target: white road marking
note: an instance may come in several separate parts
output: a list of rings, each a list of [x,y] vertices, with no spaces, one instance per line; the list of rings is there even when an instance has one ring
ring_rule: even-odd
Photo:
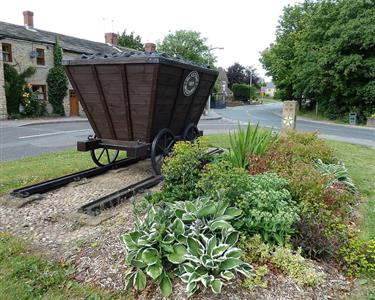
[[[85,131],[89,131],[92,129],[83,129],[81,130],[77,130],[65,131],[61,131],[50,133],[39,134],[35,135],[25,136],[19,137],[19,139],[24,139],[28,138],[41,137],[55,135],[68,133],[81,132]]]

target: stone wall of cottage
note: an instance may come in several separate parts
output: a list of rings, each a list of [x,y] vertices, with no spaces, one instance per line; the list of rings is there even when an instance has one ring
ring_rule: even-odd
[[[3,59],[1,43],[0,44],[0,119],[6,119],[7,117],[7,109],[5,93],[4,84],[4,76],[3,63],[2,59]]]
[[[27,68],[31,66],[36,68],[36,73],[26,80],[33,85],[45,85],[47,89],[47,95],[48,93],[48,89],[46,81],[48,72],[54,65],[53,58],[53,45],[21,40],[5,39],[0,42],[4,43],[11,44],[12,50],[12,60],[11,64],[15,66],[18,72],[22,72]],[[31,57],[31,52],[36,50],[37,48],[44,49],[45,61],[45,65],[37,65],[37,57]],[[3,88],[0,88],[0,116],[6,116],[6,108],[5,93]],[[66,116],[70,115],[69,91],[64,100],[64,107]],[[68,52],[63,52],[63,59],[79,58],[80,54]],[[0,66],[0,87],[4,86],[1,82],[3,75],[2,66]],[[48,102],[47,108],[50,113],[52,109],[51,106]],[[80,106],[80,114],[84,115],[82,108]],[[69,82],[69,90],[73,87]],[[5,100],[5,110],[3,103]],[[1,54],[1,61],[2,59],[2,52]]]

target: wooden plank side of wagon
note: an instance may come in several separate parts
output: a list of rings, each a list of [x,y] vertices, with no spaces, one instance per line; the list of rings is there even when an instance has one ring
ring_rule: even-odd
[[[111,135],[111,138],[116,139],[117,139],[112,120],[109,110],[107,101],[106,96],[104,93],[102,83],[99,77],[97,69],[97,65],[91,65],[92,73],[93,73],[94,81],[96,84],[97,90],[99,95],[100,103],[102,107],[107,124],[108,127]]]
[[[74,84],[75,89],[76,89],[86,113],[90,118],[90,122],[98,138],[108,138],[112,137],[111,131],[109,129],[108,123],[103,110],[97,85],[93,84],[95,81],[94,75],[92,71],[91,66],[82,66],[78,65],[76,66],[68,66],[68,70]]]
[[[150,127],[149,123],[152,120],[150,108],[151,104],[150,103],[153,99],[153,85],[155,73],[155,70],[158,66],[154,64],[128,64],[126,67],[128,87],[129,101],[131,112],[132,128],[133,130],[134,140],[138,140],[144,142],[150,142],[150,133],[147,131]]]
[[[122,72],[123,70],[123,66],[119,64],[115,65],[97,65],[98,76],[100,80],[105,97],[106,103],[113,127],[114,132],[117,140],[131,140],[129,125],[127,121],[129,116],[129,112],[127,108],[124,104],[123,76]]]

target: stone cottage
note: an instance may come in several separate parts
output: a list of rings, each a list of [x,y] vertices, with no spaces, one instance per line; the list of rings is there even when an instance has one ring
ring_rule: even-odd
[[[57,37],[60,45],[63,51],[63,59],[79,58],[83,54],[106,53],[120,52],[127,49],[117,45],[118,36],[114,33],[105,33],[105,43],[101,43],[41,30],[34,27],[33,12],[29,11],[23,11],[24,22],[23,26],[2,22],[0,20],[0,119],[7,118],[6,100],[4,86],[4,73],[3,66],[5,63],[12,64],[20,72],[31,66],[36,67],[36,73],[31,77],[26,80],[33,85],[33,90],[38,92],[40,101],[47,101],[48,95],[46,79],[49,69],[53,67],[53,48]],[[68,94],[64,100],[64,105],[66,116],[77,116],[83,114],[77,98],[70,84]]]

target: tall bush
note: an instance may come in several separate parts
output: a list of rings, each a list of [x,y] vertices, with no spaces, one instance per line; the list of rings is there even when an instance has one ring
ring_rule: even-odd
[[[67,95],[68,85],[68,80],[65,74],[64,70],[62,66],[62,51],[57,39],[55,44],[53,53],[54,55],[54,67],[50,69],[47,77],[48,91],[48,97],[53,109],[53,113],[59,115],[64,116],[65,114],[63,103],[63,98]]]
[[[232,91],[234,95],[234,99],[240,101],[244,101],[244,102],[250,99],[254,99],[256,94],[256,88],[253,86],[252,86],[245,84],[238,84],[236,83],[232,85]]]
[[[26,79],[33,75],[35,73],[36,69],[32,67],[27,68],[27,69],[20,73],[18,73],[15,67],[9,64],[4,64],[5,91],[7,104],[7,113],[10,115],[19,114],[19,106],[21,102],[22,104],[24,86],[26,85]]]

